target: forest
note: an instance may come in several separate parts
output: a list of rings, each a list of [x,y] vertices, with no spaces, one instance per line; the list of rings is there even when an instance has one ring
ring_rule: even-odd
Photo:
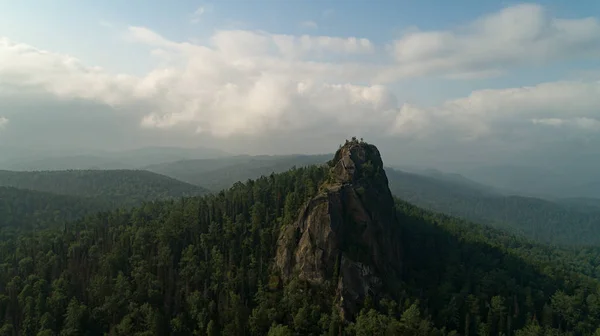
[[[571,245],[588,246],[600,244],[600,209],[595,199],[577,199],[549,200],[531,197],[501,194],[483,186],[475,186],[464,183],[452,182],[426,176],[388,169],[388,173],[390,188],[394,195],[415,205],[434,211],[499,228],[544,243],[565,246]]]
[[[75,170],[53,171],[12,171],[0,170],[0,187],[9,187],[44,192],[53,194],[74,196],[109,203],[116,207],[127,207],[141,204],[146,201],[201,195],[207,193],[207,190],[201,187],[182,182],[169,177],[142,170]]]
[[[372,335],[600,335],[600,252],[594,248],[565,248],[551,247],[496,229],[421,209],[399,199],[395,200],[394,244],[401,246],[402,256],[397,265],[402,271],[399,278],[379,274],[386,286],[384,291],[357,303],[360,312],[351,318],[341,316],[338,308],[336,284],[340,274],[333,274],[318,286],[295,276],[283,284],[273,263],[281,230],[295,222],[306,201],[322,193],[333,172],[329,165],[303,167],[238,183],[215,194],[145,202],[137,207],[90,213],[76,220],[77,213],[52,210],[76,205],[66,199],[48,200],[46,210],[25,218],[25,223],[13,223],[8,231],[3,224],[0,241],[0,335]],[[18,204],[6,203],[0,208],[3,222],[19,209]],[[54,219],[46,219],[52,212]]]

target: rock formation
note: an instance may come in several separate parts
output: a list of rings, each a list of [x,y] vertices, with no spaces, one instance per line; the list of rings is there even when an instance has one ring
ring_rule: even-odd
[[[329,179],[321,188],[321,192],[305,204],[294,224],[284,228],[279,239],[275,264],[285,281],[294,275],[314,285],[323,284],[328,278],[337,281],[337,293],[342,316],[346,319],[351,319],[357,312],[367,295],[376,296],[383,286],[382,275],[397,272],[401,259],[400,248],[393,239],[397,236],[397,223],[393,201],[379,151],[375,146],[353,139],[339,149],[330,163],[331,170]]]

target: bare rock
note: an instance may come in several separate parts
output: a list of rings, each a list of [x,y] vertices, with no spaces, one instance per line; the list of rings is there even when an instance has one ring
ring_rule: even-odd
[[[381,274],[399,269],[401,259],[400,248],[394,241],[394,234],[397,223],[393,201],[379,152],[375,146],[352,140],[339,149],[331,163],[331,175],[328,183],[322,187],[323,192],[307,202],[302,209],[296,222],[283,229],[279,239],[275,263],[285,282],[294,276],[318,286],[329,279],[336,282],[342,316],[349,320],[358,313],[358,309],[368,295],[377,296],[382,286]]]

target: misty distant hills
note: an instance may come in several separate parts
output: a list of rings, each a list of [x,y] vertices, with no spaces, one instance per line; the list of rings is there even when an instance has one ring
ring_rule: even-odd
[[[474,186],[470,183],[463,183],[458,180],[445,180],[427,176],[403,172],[391,169],[386,169],[391,190],[394,195],[408,202],[420,207],[475,222],[488,225],[506,230],[546,243],[570,245],[591,245],[600,243],[600,200],[594,199],[567,199],[552,201],[539,198],[501,194],[496,192],[491,188],[487,190],[479,185]]]
[[[144,168],[150,171],[168,176],[189,183],[201,186],[213,191],[218,191],[230,187],[236,182],[257,178],[264,175],[267,176],[273,173],[278,173],[286,171],[294,167],[301,167],[324,163],[331,158],[332,154],[326,154],[322,155],[294,155],[272,156],[238,156],[215,159],[195,160],[187,160],[148,166]]]
[[[112,152],[102,151],[76,151],[58,152],[28,151],[12,148],[0,147],[0,168],[8,170],[29,171],[62,170],[77,169],[81,170],[120,169],[137,169],[149,165],[180,160],[217,158],[232,155],[223,151],[205,147],[190,148],[168,147],[147,147],[138,149]]]
[[[464,170],[462,174],[477,182],[487,185],[506,192],[520,195],[547,198],[551,199],[572,198],[600,198],[600,178],[595,177],[597,174],[589,174],[589,172],[582,172],[550,166],[546,168],[527,166],[505,165],[498,165],[494,166],[482,166]]]

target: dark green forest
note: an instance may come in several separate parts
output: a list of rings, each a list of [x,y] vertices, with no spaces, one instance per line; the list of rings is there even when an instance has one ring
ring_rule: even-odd
[[[553,248],[498,230],[420,209],[400,200],[396,200],[395,236],[389,239],[404,251],[396,266],[402,270],[399,278],[384,278],[386,291],[356,303],[360,308],[358,315],[348,318],[340,316],[336,294],[337,273],[318,286],[295,277],[284,283],[273,264],[281,230],[297,220],[300,211],[309,199],[322,192],[332,173],[328,166],[311,166],[235,184],[227,190],[211,195],[147,202],[135,208],[97,213],[71,222],[65,226],[6,234],[0,240],[0,335],[386,335],[600,335],[600,254],[596,249]],[[26,217],[29,226],[43,223],[45,215]],[[372,169],[372,163],[366,163],[362,172]]]
[[[6,231],[10,229],[16,233],[22,231],[52,228],[63,227],[65,223],[78,219],[90,214],[111,209],[110,202],[67,195],[58,195],[49,193],[5,187],[0,187],[0,230]]]
[[[208,191],[200,187],[188,184],[165,176],[142,170],[77,170],[21,172],[0,170],[0,186],[31,190],[63,195],[75,196],[93,199],[120,207],[137,205],[143,202],[177,197],[202,195]]]

